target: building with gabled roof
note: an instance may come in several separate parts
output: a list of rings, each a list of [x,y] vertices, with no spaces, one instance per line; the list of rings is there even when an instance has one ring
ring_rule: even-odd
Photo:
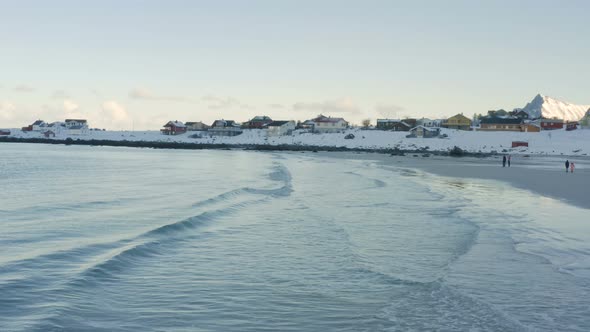
[[[327,117],[321,114],[315,118],[310,120],[313,124],[313,132],[322,133],[329,133],[338,132],[343,130],[347,128],[349,124],[347,121],[342,118],[336,117]]]
[[[290,135],[295,129],[296,125],[295,121],[273,121],[266,126],[268,136],[277,136]]]
[[[187,129],[186,125],[180,121],[170,121],[165,124],[163,129],[161,129],[162,134],[169,135],[176,135],[186,133]]]

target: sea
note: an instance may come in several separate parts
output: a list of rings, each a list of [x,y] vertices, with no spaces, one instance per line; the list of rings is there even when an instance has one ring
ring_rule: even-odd
[[[374,158],[369,154],[339,154],[304,152],[262,152],[235,150],[173,150],[0,143],[0,331],[586,331],[590,329],[590,211],[496,181],[442,177]]]

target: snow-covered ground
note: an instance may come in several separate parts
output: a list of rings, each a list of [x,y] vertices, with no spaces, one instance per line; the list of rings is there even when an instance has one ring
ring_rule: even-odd
[[[318,134],[296,131],[291,136],[273,137],[267,137],[265,130],[254,130],[245,130],[242,135],[231,137],[209,137],[206,132],[191,132],[175,136],[164,135],[157,131],[89,131],[86,135],[69,136],[64,133],[57,135],[54,139],[63,139],[68,138],[86,140],[96,139],[101,140],[199,143],[204,144],[233,144],[238,145],[251,144],[325,146],[371,149],[389,149],[398,148],[404,150],[413,150],[427,147],[431,151],[445,151],[457,146],[470,152],[481,152],[486,153],[507,151],[514,154],[579,155],[590,155],[590,130],[581,130],[567,131],[563,130],[545,131],[537,133],[503,132],[479,132],[442,129],[440,134],[447,134],[449,138],[406,138],[407,132],[396,132],[373,130],[350,129],[340,133]],[[10,137],[35,138],[43,138],[42,132],[23,132],[17,129],[12,129]],[[511,148],[512,141],[524,141],[529,143],[529,147]],[[355,134],[355,139],[347,139],[343,138],[350,133]],[[203,138],[190,138],[194,134],[201,134]]]

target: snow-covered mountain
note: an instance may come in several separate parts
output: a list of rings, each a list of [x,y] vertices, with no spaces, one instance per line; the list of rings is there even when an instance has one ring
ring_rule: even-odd
[[[590,107],[590,105],[576,105],[561,101],[539,94],[522,109],[529,114],[529,118],[534,119],[542,117],[547,118],[551,118],[555,117],[567,121],[577,121],[582,118]]]

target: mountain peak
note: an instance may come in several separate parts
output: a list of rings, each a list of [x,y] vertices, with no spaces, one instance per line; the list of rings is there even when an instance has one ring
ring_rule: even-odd
[[[556,99],[539,93],[522,109],[529,114],[529,118],[534,119],[543,117],[546,118],[554,118],[554,117],[568,121],[579,121],[584,115],[589,106],[580,105],[576,105],[561,101]]]

